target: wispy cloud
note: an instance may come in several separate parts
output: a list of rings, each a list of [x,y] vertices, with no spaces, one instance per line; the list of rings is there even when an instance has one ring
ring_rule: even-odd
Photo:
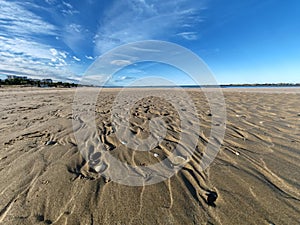
[[[15,34],[30,34],[34,33],[35,34],[54,35],[57,30],[55,26],[49,23],[42,20],[42,18],[36,15],[25,8],[23,3],[18,2],[6,1],[0,1],[0,6],[1,10],[0,17],[0,26],[1,30],[6,32],[1,32],[3,36],[3,34],[7,34],[11,33]]]
[[[111,49],[119,45],[135,41],[150,39],[161,39],[165,40],[182,30],[182,32],[192,32],[187,30],[189,25],[201,22],[201,18],[199,16],[199,11],[204,7],[202,2],[189,0],[184,1],[180,0],[167,0],[160,4],[155,0],[125,0],[123,1],[118,1],[109,9],[100,22],[98,33],[95,36],[96,52],[99,54]],[[196,32],[195,34],[186,37],[195,39],[196,35]]]
[[[7,75],[25,75],[36,78],[43,78],[64,79],[68,79],[68,77],[77,77],[68,69],[68,65],[65,60],[67,56],[66,52],[55,49],[48,45],[32,41],[27,41],[23,39],[13,38],[0,37],[0,72]]]
[[[198,39],[198,35],[197,32],[180,32],[182,33],[177,33],[177,36],[181,36],[180,37],[185,39],[188,40],[193,41],[191,40],[196,40]]]
[[[73,6],[71,4],[64,1],[62,1],[62,4],[68,8],[71,9],[73,9]]]
[[[44,1],[50,5],[52,5],[56,4],[57,0],[46,0]]]
[[[8,75],[26,75],[31,77],[42,78],[49,77],[55,79],[75,80],[73,79],[77,76],[69,70],[67,61],[68,57],[68,53],[63,50],[59,50],[46,43],[42,42],[40,36],[56,38],[55,37],[58,31],[57,27],[50,23],[45,21],[40,17],[32,12],[28,8],[29,4],[33,8],[39,7],[31,3],[20,1],[0,1],[0,6],[1,10],[0,17],[0,73]]]
[[[87,56],[86,54],[85,58],[90,60],[94,60],[94,57],[90,56]]]
[[[80,60],[81,62],[81,59],[75,56],[73,56],[73,59],[79,62]]]
[[[68,0],[43,0],[38,5],[35,1],[9,0],[0,0],[0,73],[7,74],[22,74],[33,77],[44,76],[60,79],[66,74],[67,79],[79,77],[70,71],[83,74],[86,66],[99,55],[119,45],[135,41],[154,39],[166,40],[173,39],[196,40],[199,36],[194,26],[202,21],[199,12],[204,8],[203,0],[198,1],[190,0],[167,0],[162,3],[157,0],[136,0],[110,1],[102,4],[94,0],[87,0],[86,4]],[[126,49],[123,54],[109,59],[106,64],[115,68],[129,65],[136,57],[130,55]],[[153,49],[142,46],[138,50],[144,54],[148,54]],[[101,8],[99,13],[94,10],[96,6]],[[82,19],[83,12],[89,14]],[[129,49],[130,52],[138,49]],[[106,72],[100,70],[101,74]]]
[[[74,23],[66,23],[64,26],[62,34],[62,38],[66,45],[75,52],[77,53],[81,52],[82,45],[87,41],[87,36],[88,32],[82,25]]]
[[[137,78],[130,76],[129,76],[123,75],[125,76],[117,77],[117,78],[112,81],[114,82],[109,83],[112,85],[116,83],[122,83],[124,84],[128,82],[129,81],[135,80]]]
[[[67,57],[67,55],[68,53],[64,51],[60,51],[56,49],[52,48],[51,47],[50,51],[53,57],[52,56],[51,62],[55,63],[54,66],[58,67],[62,66],[66,66],[67,64],[65,60]]]
[[[79,12],[78,10],[74,9],[74,8],[70,3],[63,1],[62,2],[62,6],[61,4],[62,8],[61,11],[64,15],[68,16],[66,15],[71,15],[78,14]]]
[[[68,16],[72,16],[80,13],[76,8],[75,10],[74,6],[66,1],[54,0],[45,0],[45,2],[49,5],[53,7],[53,6],[59,9],[59,12],[63,15],[67,17]]]

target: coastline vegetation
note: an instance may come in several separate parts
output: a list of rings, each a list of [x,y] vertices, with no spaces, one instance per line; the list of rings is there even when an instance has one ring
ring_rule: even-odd
[[[79,85],[75,83],[63,82],[59,81],[55,82],[51,79],[36,79],[28,78],[25,76],[7,76],[7,79],[3,80],[0,79],[0,86],[13,85],[33,87],[54,87],[67,88],[76,87]]]

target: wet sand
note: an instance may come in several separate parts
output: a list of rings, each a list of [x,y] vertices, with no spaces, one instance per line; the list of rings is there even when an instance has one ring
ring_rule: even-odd
[[[10,225],[53,224],[83,225],[92,224],[138,224],[198,224],[300,224],[300,88],[270,89],[223,89],[226,105],[227,116],[226,123],[217,125],[226,127],[225,136],[217,156],[210,166],[203,171],[198,167],[209,139],[212,117],[208,102],[200,90],[192,89],[186,90],[198,110],[188,113],[198,116],[200,129],[195,152],[175,175],[156,184],[140,186],[123,185],[113,180],[108,176],[100,176],[91,166],[91,161],[101,161],[100,171],[108,170],[113,166],[103,159],[94,142],[86,142],[87,154],[85,158],[79,151],[75,134],[85,128],[85,120],[71,112],[76,89],[0,88],[0,224]],[[146,138],[150,135],[149,128],[149,120],[163,115],[168,124],[167,132],[163,140],[153,151],[137,152],[127,147],[117,138],[111,122],[111,112],[119,89],[104,89],[98,99],[95,112],[97,133],[91,133],[104,143],[105,151],[127,164],[140,167],[150,165],[168,157],[179,141],[181,119],[173,106],[158,97],[148,97],[138,102],[132,110],[130,120],[132,135],[141,138]],[[219,194],[214,206],[207,201],[207,195],[211,190]],[[149,90],[149,96],[153,92],[171,96],[176,90]],[[133,89],[128,91],[137,96],[146,90]],[[79,126],[74,130],[72,120],[81,121]],[[182,97],[177,99],[179,105],[187,101]],[[142,169],[139,174],[144,175]]]

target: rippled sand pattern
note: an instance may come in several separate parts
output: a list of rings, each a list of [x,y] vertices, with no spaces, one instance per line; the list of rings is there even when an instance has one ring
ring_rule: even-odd
[[[227,112],[227,122],[217,126],[226,126],[225,137],[217,157],[207,169],[203,171],[198,167],[203,155],[203,151],[209,139],[212,116],[208,102],[200,90],[187,90],[197,108],[196,112],[187,112],[198,117],[200,130],[196,135],[198,140],[195,152],[182,169],[169,179],[153,185],[133,187],[122,185],[111,180],[109,175],[101,176],[97,172],[109,171],[111,165],[107,161],[95,142],[90,142],[89,136],[104,143],[104,151],[112,155],[122,162],[139,168],[156,163],[168,157],[179,142],[180,120],[178,113],[173,106],[159,97],[148,97],[137,102],[131,110],[130,125],[131,135],[144,139],[149,137],[149,120],[163,115],[168,130],[162,142],[149,152],[134,151],[126,146],[117,138],[111,120],[113,102],[117,94],[117,90],[106,89],[97,100],[95,113],[97,132],[88,135],[85,145],[87,150],[83,157],[79,152],[74,133],[83,130],[86,122],[83,116],[71,114],[75,89],[62,90],[54,89],[0,89],[0,212],[0,224],[10,225],[53,224],[77,225],[114,224],[118,225],[129,224],[164,224],[300,224],[300,89],[253,90],[229,89],[224,90]],[[210,191],[218,192],[218,197],[214,206],[207,203],[207,196]],[[160,90],[162,95],[172,95],[176,90]],[[136,169],[134,173],[146,176],[144,169]],[[177,163],[171,160],[166,162],[166,166],[173,167]],[[73,130],[72,119],[81,123]],[[131,90],[138,96],[140,90]],[[186,100],[177,99],[179,105]]]

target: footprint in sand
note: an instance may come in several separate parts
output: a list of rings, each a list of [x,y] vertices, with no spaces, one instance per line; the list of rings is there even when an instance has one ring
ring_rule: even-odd
[[[184,165],[187,161],[187,157],[180,156],[176,156],[174,157],[170,157],[170,159],[173,165],[176,166]]]
[[[218,195],[216,192],[212,191],[211,191],[205,195],[207,195],[207,204],[210,206],[216,207],[215,203],[216,199],[217,201]]]
[[[96,152],[94,153],[90,156],[90,160],[95,161],[100,159],[101,155],[101,153],[100,152]]]
[[[96,171],[96,172],[101,174],[102,173],[108,168],[108,165],[102,160],[101,159],[101,154],[100,152],[97,152],[93,153],[90,157],[89,166]]]

